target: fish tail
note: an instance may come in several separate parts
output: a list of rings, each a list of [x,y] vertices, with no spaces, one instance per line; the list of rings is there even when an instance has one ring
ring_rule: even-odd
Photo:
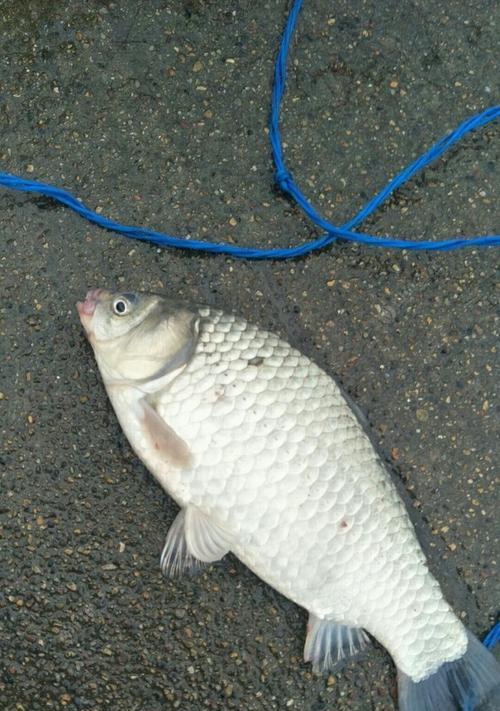
[[[498,711],[500,707],[500,666],[491,653],[467,630],[468,644],[464,655],[455,661],[443,663],[434,673],[419,682],[415,682],[403,672],[398,672],[399,711]]]

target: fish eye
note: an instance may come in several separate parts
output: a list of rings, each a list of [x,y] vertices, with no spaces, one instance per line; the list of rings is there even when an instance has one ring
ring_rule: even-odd
[[[129,310],[129,304],[124,298],[120,297],[115,299],[113,303],[113,310],[115,314],[121,316],[126,314]]]

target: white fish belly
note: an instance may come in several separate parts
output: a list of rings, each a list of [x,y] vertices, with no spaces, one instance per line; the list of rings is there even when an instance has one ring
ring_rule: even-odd
[[[188,445],[193,455],[193,467],[171,480],[146,453],[140,455],[179,503],[197,506],[226,528],[231,538],[231,550],[261,578],[318,617],[366,628],[389,650],[400,669],[414,679],[422,678],[443,662],[461,656],[467,644],[464,629],[443,598],[438,585],[430,573],[408,517],[389,476],[335,382],[307,358],[276,337],[234,317],[203,309],[199,343],[194,357],[156,403],[158,413]]]

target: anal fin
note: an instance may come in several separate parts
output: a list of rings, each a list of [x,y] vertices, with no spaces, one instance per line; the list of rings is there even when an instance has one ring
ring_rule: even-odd
[[[313,672],[320,673],[330,670],[340,662],[360,652],[370,642],[367,634],[362,628],[346,625],[330,620],[320,619],[311,613],[309,617],[308,628],[304,651],[304,661],[313,663]]]

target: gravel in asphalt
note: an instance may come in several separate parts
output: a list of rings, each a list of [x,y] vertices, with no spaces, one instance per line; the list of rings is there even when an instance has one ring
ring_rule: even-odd
[[[471,250],[448,254],[410,254],[340,245],[292,263],[250,263],[162,250],[101,231],[45,198],[0,190],[0,710],[11,711],[126,709],[130,711],[195,710],[390,711],[395,708],[395,672],[387,653],[376,645],[328,678],[316,678],[302,660],[306,613],[273,591],[231,556],[196,576],[173,581],[162,578],[158,557],[176,509],[131,451],[112,413],[73,305],[92,285],[163,291],[183,299],[220,305],[281,334],[337,378],[367,416],[372,436],[404,490],[433,569],[455,611],[481,637],[492,625],[498,604],[498,480],[495,475],[498,404],[495,393],[498,339],[495,252]],[[64,186],[105,215],[129,223],[245,245],[274,246],[294,244],[317,234],[296,208],[274,189],[266,129],[273,62],[288,3],[206,0],[45,3],[0,2],[0,170]],[[498,14],[492,2],[432,3],[305,0],[292,50],[282,122],[286,160],[299,185],[329,219],[343,223],[396,172],[464,118],[492,104],[499,80],[495,60]],[[491,126],[471,136],[401,190],[366,223],[367,230],[418,239],[494,233],[498,192],[499,129]]]

